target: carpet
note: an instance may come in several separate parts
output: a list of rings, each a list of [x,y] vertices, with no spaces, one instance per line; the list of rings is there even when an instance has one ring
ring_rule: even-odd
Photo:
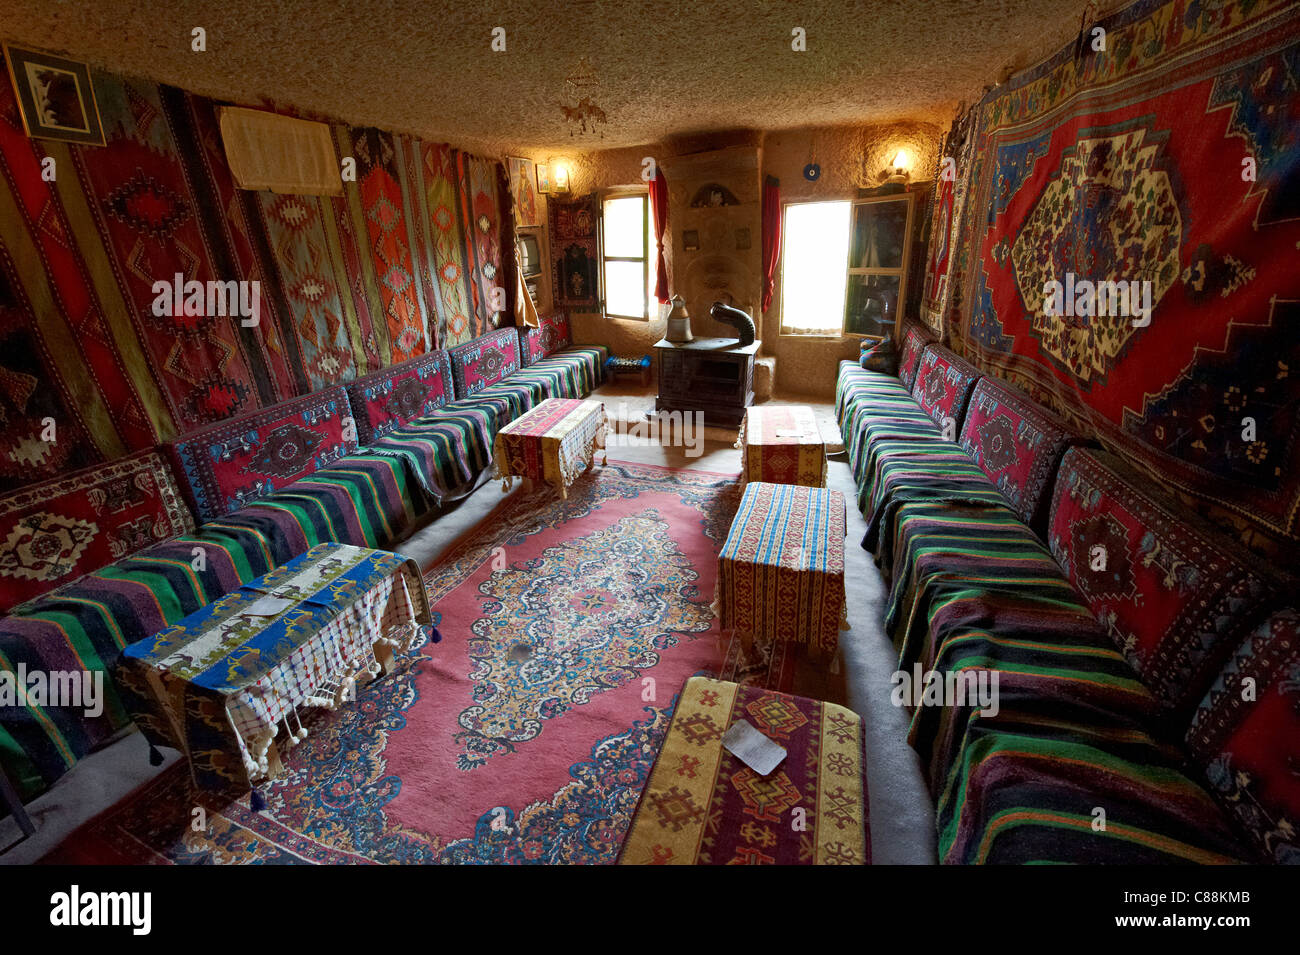
[[[1100,442],[1265,553],[1294,547],[1300,527],[1300,336],[1295,334],[1300,286],[1293,253],[1300,239],[1300,104],[1293,81],[1300,69],[1300,8],[1285,0],[1216,4],[1153,0],[1129,5],[1096,23],[1106,34],[1105,52],[1069,45],[1052,58],[990,90],[954,135],[965,144],[955,149],[959,219],[934,233],[932,253],[947,263],[948,293],[933,287],[950,345],[986,372],[1009,380],[1064,416],[1073,431]],[[1044,305],[1046,283],[1071,278],[1090,282],[1145,281],[1153,314],[1134,320],[1090,303],[1091,286],[1075,286],[1080,314],[1050,315]],[[940,189],[940,227],[948,192]]]
[[[714,589],[717,557],[739,498],[735,476],[613,462],[578,479],[565,502],[548,489],[513,495],[451,547],[425,577],[443,641],[409,652],[394,675],[360,689],[356,703],[310,722],[308,739],[286,753],[286,774],[261,790],[269,811],[251,813],[247,797],[220,805],[193,792],[185,766],[180,763],[74,834],[45,861],[60,863],[610,863],[615,860],[672,715],[675,697],[693,673],[737,674],[708,609]]]

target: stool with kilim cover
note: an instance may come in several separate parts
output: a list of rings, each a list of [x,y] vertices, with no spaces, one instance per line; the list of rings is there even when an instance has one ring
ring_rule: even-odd
[[[827,474],[826,448],[813,411],[809,406],[760,406],[747,408],[735,446],[742,451],[742,480],[821,487],[825,487]]]
[[[562,498],[567,498],[567,491],[582,471],[592,465],[596,448],[603,446],[606,421],[603,402],[591,400],[551,398],[545,400],[498,432],[495,441],[496,475],[503,480],[503,490],[508,490],[513,477],[524,478],[526,488],[533,481],[545,481],[559,490]]]
[[[848,628],[845,605],[844,550],[847,505],[840,491],[792,485],[755,482],[747,485],[719,558],[717,594],[714,610],[724,631],[733,631],[748,653],[756,642],[783,641],[805,645],[810,657],[833,656],[837,650],[839,630]]]
[[[870,860],[862,726],[858,715],[838,705],[703,677],[692,677],[684,687],[663,746],[642,795],[620,857],[620,864],[867,864]],[[785,758],[766,776],[761,776],[722,746],[723,733],[741,719],[787,750]]]

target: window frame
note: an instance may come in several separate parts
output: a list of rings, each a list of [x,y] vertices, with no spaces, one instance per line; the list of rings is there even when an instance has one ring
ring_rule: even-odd
[[[790,206],[839,202],[850,204],[848,240],[845,255],[846,270],[852,253],[853,205],[853,197],[840,195],[806,199],[794,199],[782,200],[782,214],[781,247],[779,251],[781,292],[778,337],[807,341],[812,340],[835,341],[844,339],[844,309],[847,304],[848,289],[846,280],[844,301],[841,305],[838,330],[830,329],[820,332],[807,333],[787,331],[784,309],[784,295],[786,284],[784,255],[788,236],[787,221],[787,212]]]
[[[600,205],[598,253],[599,257],[600,307],[604,319],[649,323],[654,312],[653,296],[650,292],[652,235],[653,224],[649,204],[648,188],[629,186],[607,189],[600,194]],[[605,246],[605,202],[629,198],[640,198],[642,205],[644,228],[642,233],[643,255],[639,257],[606,255]],[[607,301],[606,262],[642,262],[643,269],[642,286],[645,297],[645,312],[639,316],[609,312]]]
[[[907,294],[907,282],[912,242],[912,227],[915,205],[914,196],[910,193],[891,193],[883,195],[852,199],[850,214],[850,235],[846,273],[845,299],[841,317],[841,337],[877,341],[883,341],[886,336],[848,331],[846,325],[849,300],[850,280],[855,276],[897,276],[899,280],[899,301],[896,307],[894,330],[891,337],[897,338],[901,314]],[[900,268],[871,267],[855,267],[851,265],[854,245],[854,235],[859,207],[876,203],[905,201],[907,210],[905,220],[903,250]]]

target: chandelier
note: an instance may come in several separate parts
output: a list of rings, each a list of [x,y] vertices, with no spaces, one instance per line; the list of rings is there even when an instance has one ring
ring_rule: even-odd
[[[580,132],[584,135],[598,133],[603,140],[604,134],[603,128],[607,121],[605,111],[595,103],[594,97],[599,83],[585,56],[579,62],[576,69],[565,78],[565,100],[559,104],[569,126],[571,137]]]

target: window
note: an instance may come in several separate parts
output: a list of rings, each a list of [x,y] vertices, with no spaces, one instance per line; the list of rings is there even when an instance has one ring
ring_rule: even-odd
[[[781,280],[781,334],[802,335],[885,337],[894,333],[902,297],[907,285],[909,240],[912,214],[912,195],[889,195],[855,200],[793,203],[785,204]]]
[[[844,311],[844,333],[852,335],[883,337],[894,334],[898,311],[905,293],[911,220],[912,197],[891,195],[853,202],[852,249],[849,261],[847,299]]]
[[[646,193],[614,196],[604,198],[602,212],[602,274],[604,309],[607,317],[648,320],[654,296],[655,277],[651,254],[655,246]]]
[[[840,335],[842,331],[847,281],[846,268],[849,251],[851,201],[821,201],[785,204],[782,238],[781,297],[782,334],[813,335]]]

